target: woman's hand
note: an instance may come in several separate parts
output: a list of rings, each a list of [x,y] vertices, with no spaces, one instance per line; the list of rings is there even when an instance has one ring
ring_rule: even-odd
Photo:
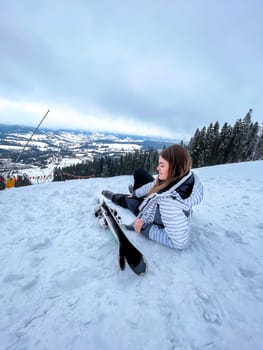
[[[141,219],[136,218],[134,221],[134,228],[135,232],[140,233],[143,225],[144,223],[145,222]]]

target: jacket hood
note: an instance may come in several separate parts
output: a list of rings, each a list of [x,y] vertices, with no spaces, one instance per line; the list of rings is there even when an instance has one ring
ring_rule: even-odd
[[[198,204],[202,201],[203,195],[203,186],[198,177],[191,171],[180,180],[175,183],[170,185],[164,189],[156,193],[152,194],[143,201],[138,210],[142,210],[149,205],[157,200],[157,202],[167,197],[171,197],[181,203],[185,210],[190,207]]]
[[[186,178],[183,178],[184,181],[177,187],[177,185],[171,188],[171,194],[174,198],[187,205],[194,206],[198,204],[202,201],[203,197],[203,186],[197,175],[192,172],[191,171],[191,175]]]
[[[158,190],[158,194],[165,193],[171,193],[175,191],[180,194],[180,196],[184,199],[190,196],[191,193],[194,185],[194,174],[191,172],[190,172],[187,174],[182,178],[171,183],[165,188],[159,191]]]
[[[191,171],[186,175],[179,181],[173,184],[168,185],[170,187],[163,190],[162,193],[158,193],[162,196],[163,195],[165,196],[169,194],[170,195],[174,198],[187,205],[196,205],[200,203],[203,197],[203,186],[196,174]]]

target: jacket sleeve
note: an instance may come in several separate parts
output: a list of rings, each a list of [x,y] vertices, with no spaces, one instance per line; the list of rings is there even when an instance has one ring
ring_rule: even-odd
[[[163,224],[164,227],[154,224],[145,224],[143,228],[142,234],[152,240],[171,248],[179,249],[183,249],[187,247],[190,240],[189,219],[184,212],[185,206],[177,201],[171,198],[167,198],[160,203],[160,212]]]
[[[153,181],[151,182],[146,184],[139,188],[134,191],[135,196],[138,198],[140,198],[146,196],[147,193],[151,190],[154,185],[155,181]]]

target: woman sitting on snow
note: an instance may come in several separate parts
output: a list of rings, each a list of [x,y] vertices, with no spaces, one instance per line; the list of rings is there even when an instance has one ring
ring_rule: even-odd
[[[175,144],[162,150],[159,157],[158,172],[158,177],[155,179],[143,169],[138,169],[134,174],[134,185],[132,189],[132,195],[122,194],[115,194],[106,190],[102,191],[103,195],[114,203],[130,210],[137,216],[132,225],[125,227],[139,233],[152,240],[169,247],[179,249],[184,249],[189,245],[190,239],[190,220],[192,213],[192,207],[200,203],[203,197],[203,187],[199,179],[191,170],[191,159],[187,150],[182,146]]]

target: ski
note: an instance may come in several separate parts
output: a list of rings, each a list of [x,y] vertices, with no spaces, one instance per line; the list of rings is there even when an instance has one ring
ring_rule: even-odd
[[[121,270],[125,270],[125,261],[127,262],[133,272],[139,275],[143,276],[147,271],[147,264],[145,258],[141,252],[130,242],[120,225],[116,210],[112,209],[103,199],[103,201],[97,210],[96,209],[95,216],[105,219],[104,226],[109,228],[114,236],[117,240],[119,245],[119,265]]]

